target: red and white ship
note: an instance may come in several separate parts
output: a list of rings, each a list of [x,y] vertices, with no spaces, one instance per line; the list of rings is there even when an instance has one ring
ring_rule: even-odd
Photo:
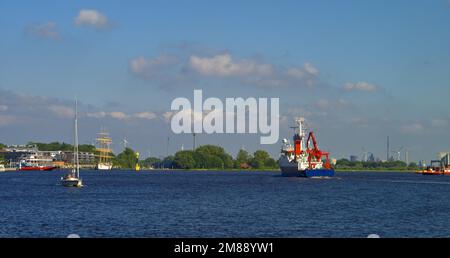
[[[329,177],[334,176],[334,170],[331,168],[329,160],[329,153],[321,151],[318,147],[314,132],[311,131],[307,132],[305,120],[303,117],[296,119],[296,126],[294,126],[295,132],[293,139],[294,143],[294,148],[287,139],[283,139],[283,144],[279,161],[279,165],[281,170],[282,176],[318,177]],[[325,156],[325,162],[321,159]],[[310,143],[312,140],[312,146]]]
[[[34,164],[20,163],[19,166],[18,170],[23,171],[50,171],[55,169],[57,167],[53,166],[42,165]]]

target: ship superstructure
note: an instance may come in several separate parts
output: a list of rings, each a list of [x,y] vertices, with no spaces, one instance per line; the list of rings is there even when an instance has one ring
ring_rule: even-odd
[[[329,160],[329,153],[321,151],[318,147],[316,139],[313,131],[308,131],[305,119],[302,117],[295,119],[294,134],[293,140],[294,144],[293,147],[287,139],[283,139],[283,144],[279,161],[279,165],[283,176],[321,177],[329,177],[334,175],[334,170],[331,168]]]

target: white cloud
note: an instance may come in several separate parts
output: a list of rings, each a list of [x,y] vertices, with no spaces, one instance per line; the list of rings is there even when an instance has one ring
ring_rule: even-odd
[[[179,53],[174,54],[163,54],[151,59],[139,56],[129,61],[129,69],[132,74],[143,79],[151,81],[158,84],[164,88],[184,84],[191,84],[201,77],[209,77],[209,79],[223,78],[237,80],[240,85],[245,85],[269,88],[296,87],[313,87],[320,71],[311,63],[305,63],[301,66],[297,67],[279,67],[275,65],[253,59],[237,58],[228,53],[211,55],[201,55],[189,53],[187,58]]]
[[[107,114],[106,112],[100,111],[101,112],[87,113],[86,115],[87,117],[92,118],[104,118]]]
[[[319,72],[319,70],[311,64],[309,63],[305,63],[304,68],[308,73],[314,76],[318,76]]]
[[[75,19],[74,21],[77,26],[82,26],[93,27],[97,29],[101,29],[110,27],[111,24],[106,16],[98,11],[93,9],[83,9],[81,10],[80,10],[78,15]]]
[[[309,63],[305,63],[303,67],[293,67],[289,68],[286,70],[286,74],[292,77],[299,79],[303,79],[309,76],[310,77],[315,77],[319,75],[319,70],[311,64]]]
[[[129,117],[123,112],[116,111],[114,112],[110,112],[108,115],[113,118],[120,120],[123,120]]]
[[[143,72],[145,68],[148,64],[148,62],[145,58],[141,57],[139,57],[130,61],[130,67],[132,72],[136,74],[139,74]]]
[[[157,117],[155,113],[149,112],[142,112],[134,114],[134,117],[142,119],[146,119],[150,120],[155,118]]]
[[[287,69],[286,73],[290,76],[296,78],[301,79],[305,77],[306,75],[305,70],[301,68],[295,67]]]
[[[221,54],[210,57],[201,57],[194,55],[190,56],[189,63],[189,67],[200,75],[222,77],[244,77],[241,82],[246,84],[263,87],[276,88],[291,86],[302,86],[313,87],[315,84],[315,79],[319,74],[319,70],[310,63],[306,63],[301,67],[291,67],[286,69],[278,68],[271,64],[257,62],[252,60],[242,59],[235,60],[227,53],[225,54]]]
[[[130,60],[129,65],[131,72],[136,75],[142,78],[147,79],[152,79],[161,77],[165,73],[164,68],[170,68],[170,66],[174,65],[178,62],[175,57],[170,56],[166,55],[161,55],[153,59],[147,59],[141,56],[134,59]]]
[[[146,112],[139,112],[132,114],[128,114],[124,112],[119,111],[109,112],[100,111],[98,112],[86,113],[86,117],[98,119],[100,119],[108,117],[119,120],[128,120],[133,118],[142,119],[153,120],[151,119],[157,118],[157,114],[150,112],[144,111]]]
[[[344,90],[349,91],[361,91],[372,92],[377,90],[377,86],[376,85],[365,82],[361,82],[353,83],[349,82],[344,85]]]
[[[0,112],[3,112],[8,110],[8,106],[6,105],[0,105]]]
[[[413,134],[422,132],[424,130],[424,126],[420,123],[417,122],[405,125],[404,125],[400,127],[400,131],[403,133]]]
[[[269,64],[261,64],[251,60],[242,59],[234,61],[229,54],[220,54],[212,57],[201,57],[194,55],[191,56],[189,60],[189,66],[195,71],[200,74],[210,76],[219,76],[223,77],[232,76],[239,76],[260,75],[265,76],[269,75],[273,73],[273,67]]]
[[[56,40],[60,39],[60,34],[57,29],[57,26],[55,22],[47,22],[45,23],[32,25],[28,25],[25,29],[25,33],[28,35],[42,38],[46,38]]]
[[[74,116],[74,110],[71,108],[66,106],[60,105],[51,105],[47,108],[51,111],[58,116],[62,118],[73,118]]]

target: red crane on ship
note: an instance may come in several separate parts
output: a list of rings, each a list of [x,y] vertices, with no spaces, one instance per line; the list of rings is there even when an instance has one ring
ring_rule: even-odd
[[[313,162],[312,158],[315,158],[315,161],[321,161],[324,156],[326,160],[324,166],[326,169],[330,169],[331,166],[329,160],[329,153],[327,152],[321,151],[318,147],[314,132],[310,131],[308,137],[306,144],[306,151],[308,154],[308,158],[309,168],[311,169],[315,166]],[[310,143],[311,139],[313,144],[312,148],[310,148]]]

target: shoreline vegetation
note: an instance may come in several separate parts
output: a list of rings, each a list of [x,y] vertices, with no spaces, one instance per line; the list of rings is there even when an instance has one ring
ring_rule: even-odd
[[[158,169],[160,168],[157,168],[153,169],[143,169],[140,171],[150,171],[154,170],[159,171],[175,171],[196,172],[250,172],[248,173],[255,172],[280,172],[280,168],[274,169],[176,169],[166,168]],[[335,172],[381,172],[379,173],[388,172],[409,173],[414,173],[418,171],[416,170],[387,170],[389,169],[381,170],[351,170],[339,169],[335,169]],[[127,170],[125,169],[117,169],[120,170]]]
[[[276,160],[265,150],[258,150],[251,154],[242,148],[234,158],[221,147],[213,145],[202,145],[193,150],[182,150],[163,158],[150,157],[140,161],[136,152],[130,148],[126,148],[120,153],[116,155],[111,153],[111,158],[114,169],[134,169],[138,162],[142,170],[161,169],[167,169],[183,171],[276,171],[280,171]],[[391,160],[389,161],[350,161],[347,159],[339,159],[331,166],[338,172],[416,172],[419,168],[416,163],[412,162],[408,164],[402,161]],[[55,142],[47,143],[29,142],[28,145],[35,146],[40,151],[72,151],[73,147],[71,144]],[[98,154],[94,145],[85,144],[80,146],[80,151]],[[0,163],[6,163],[0,152]],[[0,143],[0,150],[6,148],[6,145]]]

